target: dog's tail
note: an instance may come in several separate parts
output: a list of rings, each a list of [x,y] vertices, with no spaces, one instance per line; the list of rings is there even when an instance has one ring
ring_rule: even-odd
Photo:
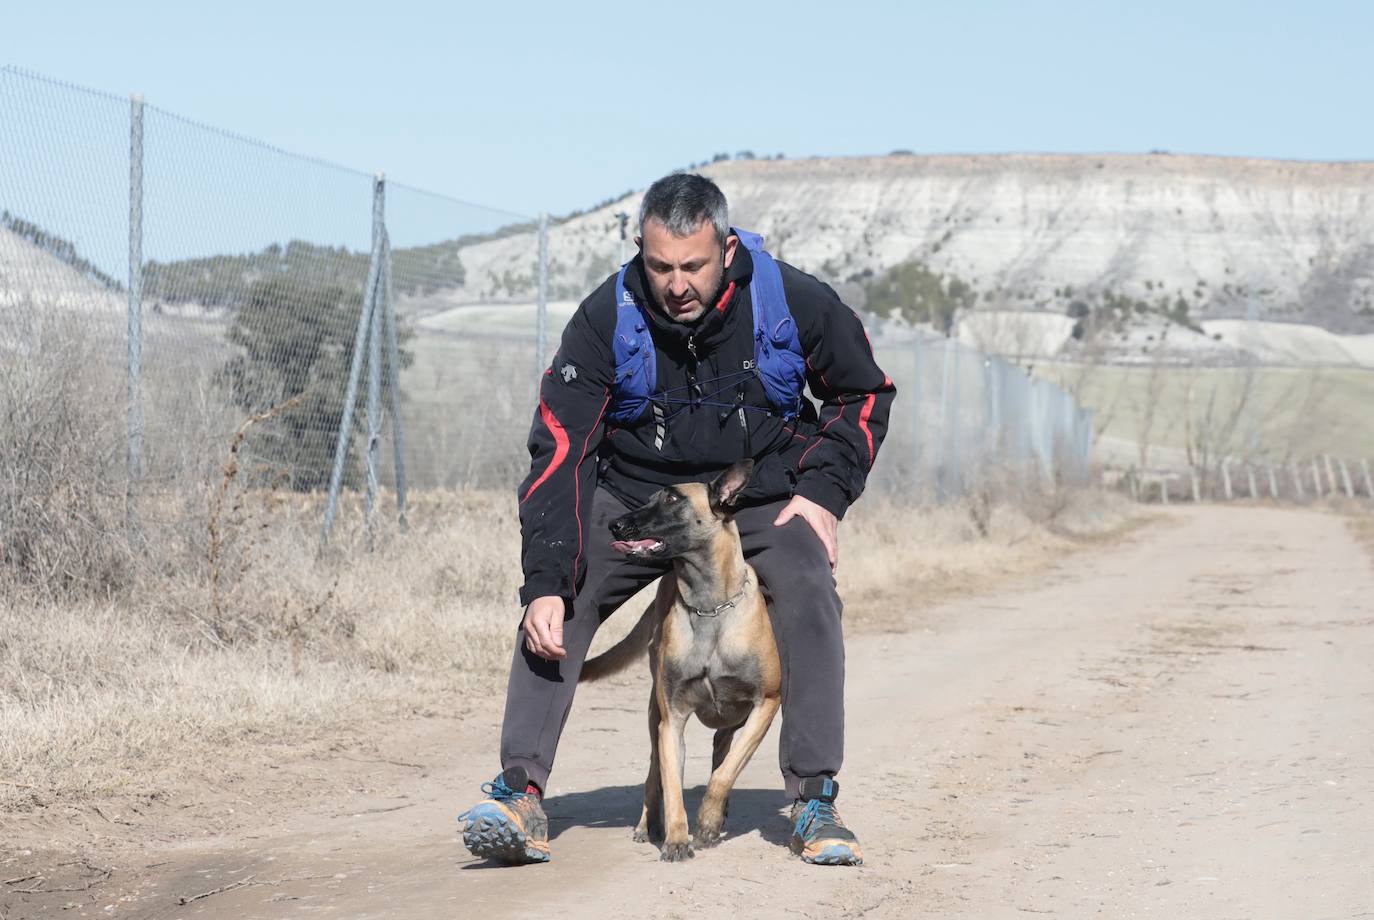
[[[596,681],[616,674],[633,664],[646,653],[655,625],[656,601],[651,600],[638,621],[629,634],[605,652],[585,662],[580,673],[579,682]]]

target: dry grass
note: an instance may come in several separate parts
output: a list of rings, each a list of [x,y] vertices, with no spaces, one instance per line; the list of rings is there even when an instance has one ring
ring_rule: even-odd
[[[216,600],[204,570],[158,575],[145,572],[137,591],[117,598],[64,601],[17,589],[0,593],[0,776],[0,803],[8,806],[155,785],[179,774],[206,768],[225,754],[225,745],[316,736],[378,707],[403,710],[441,695],[483,684],[505,656],[516,613],[518,534],[503,495],[418,496],[411,517],[423,523],[408,534],[389,534],[384,549],[370,555],[359,551],[361,510],[346,503],[334,552],[317,559],[318,501],[268,494],[250,503],[241,524],[254,536],[251,553],[240,552],[219,591],[220,630],[208,629]]]
[[[1355,539],[1365,548],[1369,555],[1372,564],[1374,564],[1374,511],[1370,510],[1364,503],[1347,508],[1346,515],[1347,525]]]
[[[1058,492],[1049,511],[1041,503],[1026,505],[994,502],[978,497],[944,506],[916,507],[879,503],[859,505],[845,526],[838,580],[846,605],[846,626],[848,631],[897,630],[911,626],[912,616],[950,596],[991,590],[1006,579],[1039,571],[1083,545],[1114,538],[1145,520],[1138,507],[1113,494],[1093,491]]]
[[[13,344],[0,342],[0,584],[13,580],[55,595],[110,593],[124,586],[130,552],[126,541],[109,537],[122,532],[125,515],[124,389],[93,338],[42,319],[43,313],[35,313]]]
[[[497,707],[517,617],[519,535],[512,496],[505,493],[430,493],[412,497],[410,533],[384,529],[376,553],[366,553],[356,496],[343,507],[330,554],[316,554],[320,500],[265,491],[240,495],[222,553],[225,571],[216,595],[204,565],[181,572],[144,570],[137,591],[115,598],[61,601],[37,592],[7,591],[0,596],[0,807],[12,809],[119,793],[167,793],[221,771],[223,763],[275,743],[301,744],[386,715],[446,706],[461,694]],[[850,630],[895,629],[909,623],[911,613],[953,592],[983,589],[1005,575],[1034,571],[1076,545],[1072,534],[1103,534],[1124,521],[1127,507],[1104,496],[1083,496],[1062,515],[1057,533],[1006,506],[993,508],[986,538],[962,506],[915,510],[875,500],[857,507],[843,528],[843,556],[839,574]],[[629,628],[633,615],[613,618],[598,646]]]

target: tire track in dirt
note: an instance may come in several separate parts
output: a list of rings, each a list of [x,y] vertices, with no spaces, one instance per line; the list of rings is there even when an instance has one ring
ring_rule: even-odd
[[[740,917],[1356,917],[1374,906],[1374,569],[1337,516],[1316,511],[1233,508],[1187,509],[1116,547],[1085,551],[1019,587],[943,605],[902,634],[860,636],[849,641],[848,745],[840,809],[863,843],[868,863],[856,871],[803,866],[787,853],[773,741],[766,741],[736,788],[724,844],[685,864],[661,864],[653,847],[631,842],[647,754],[644,679],[581,689],[548,799],[555,862],[542,867],[494,868],[470,859],[455,840],[454,814],[474,800],[476,784],[493,773],[499,712],[415,731],[377,755],[383,761],[433,764],[425,773],[381,763],[362,793],[340,776],[338,795],[240,832],[125,858],[111,881],[64,913],[56,897],[11,899],[10,916],[132,916],[156,918],[639,916],[697,918],[729,911]],[[709,768],[709,734],[693,725],[687,770],[694,806]],[[215,891],[186,905],[177,899]]]

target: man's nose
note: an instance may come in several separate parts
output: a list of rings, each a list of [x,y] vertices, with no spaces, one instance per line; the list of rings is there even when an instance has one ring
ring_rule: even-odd
[[[674,271],[670,277],[669,292],[675,297],[685,296],[689,288],[685,274],[679,271]]]

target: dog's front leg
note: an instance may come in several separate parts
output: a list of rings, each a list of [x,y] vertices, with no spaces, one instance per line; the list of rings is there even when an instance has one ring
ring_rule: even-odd
[[[644,805],[639,823],[634,832],[634,841],[660,843],[664,838],[663,792],[659,762],[659,733],[662,722],[656,694],[651,694],[649,702],[648,721],[650,744],[649,768],[644,790]]]
[[[779,697],[770,696],[762,699],[752,710],[737,734],[736,743],[729,750],[711,775],[697,818],[696,846],[704,848],[716,845],[719,841],[729,795],[740,773],[752,756],[766,734],[780,705]]]
[[[658,759],[662,790],[666,835],[661,857],[663,861],[678,861],[688,859],[694,855],[690,842],[682,787],[684,755],[683,734],[688,713],[679,711],[670,706],[659,722]]]

